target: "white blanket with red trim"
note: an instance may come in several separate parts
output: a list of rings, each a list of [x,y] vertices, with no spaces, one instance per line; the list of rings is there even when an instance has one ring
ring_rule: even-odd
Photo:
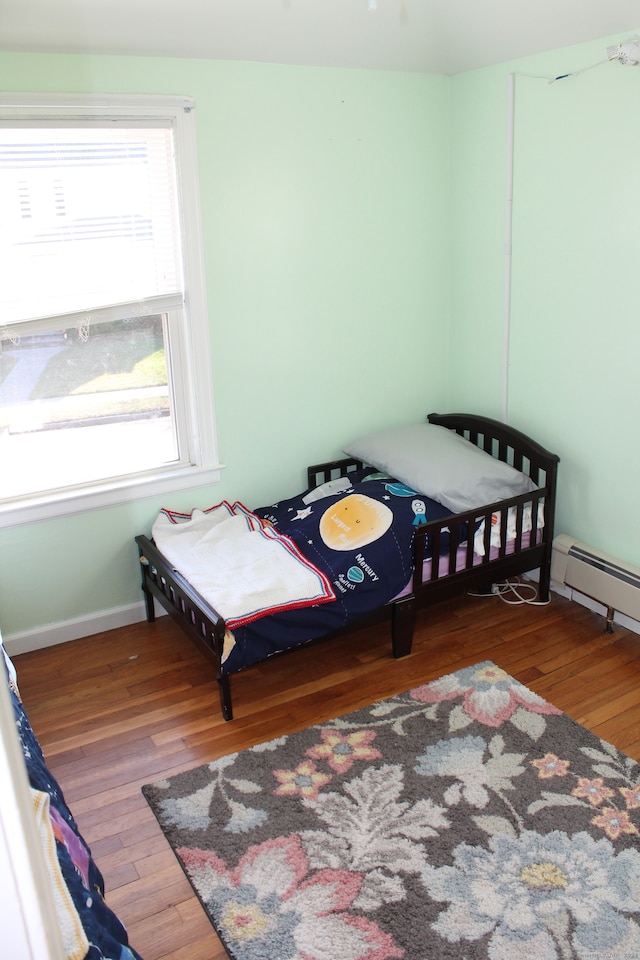
[[[169,510],[162,510],[153,524],[152,535],[158,548],[169,562],[216,610],[225,620],[228,628],[233,629],[275,612],[318,604],[334,600],[335,596],[328,578],[301,554],[297,546],[239,503],[223,502],[207,510],[194,509],[189,515]]]

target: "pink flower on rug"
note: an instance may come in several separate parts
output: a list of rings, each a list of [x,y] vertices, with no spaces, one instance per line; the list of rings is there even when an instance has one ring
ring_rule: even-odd
[[[284,796],[294,796],[298,795],[305,799],[317,799],[320,789],[332,780],[332,776],[318,771],[315,763],[305,760],[298,765],[295,770],[289,770],[277,769],[273,771],[275,777],[280,782],[280,786],[273,792],[277,795]]]
[[[553,777],[563,777],[567,775],[570,765],[570,761],[562,760],[558,758],[555,754],[547,753],[544,757],[531,761],[531,765],[538,769],[538,775],[540,779],[549,779]]]
[[[640,782],[633,787],[629,788],[620,787],[619,791],[625,800],[627,809],[631,810],[640,808]]]
[[[356,760],[367,761],[382,758],[382,754],[370,745],[377,735],[373,730],[362,730],[344,735],[335,730],[325,728],[320,732],[323,742],[307,750],[307,756],[316,760],[326,760],[331,768],[340,773],[348,771]]]
[[[293,835],[275,838],[249,848],[234,869],[229,870],[224,862],[213,853],[197,849],[179,848],[177,852],[201,898],[211,912],[224,943],[238,960],[250,960],[259,956],[290,960],[324,960],[328,957],[338,957],[342,960],[394,960],[404,957],[404,951],[396,946],[391,937],[370,920],[346,912],[360,892],[363,874],[341,869],[322,869],[310,874],[310,865],[299,836]]]
[[[602,829],[610,840],[616,840],[623,834],[637,834],[639,829],[631,822],[626,811],[620,811],[611,807],[604,807],[598,815],[591,820],[592,824]]]
[[[464,711],[470,718],[490,727],[498,727],[510,719],[519,707],[531,713],[545,715],[560,715],[561,711],[511,677],[503,670],[490,661],[462,670],[411,690],[410,694],[413,699],[426,703],[437,703],[462,697]]]
[[[578,778],[578,786],[571,791],[571,795],[581,798],[587,799],[592,806],[597,807],[606,800],[614,796],[614,791],[605,786],[602,778],[596,778],[592,780],[582,777]]]

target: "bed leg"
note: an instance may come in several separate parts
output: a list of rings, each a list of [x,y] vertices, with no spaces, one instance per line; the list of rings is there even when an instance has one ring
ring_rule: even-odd
[[[545,569],[540,568],[540,572],[538,588],[538,598],[539,602],[547,603],[550,598],[550,572],[549,568]]]
[[[146,611],[146,616],[147,622],[151,623],[155,621],[155,607],[153,595],[146,585],[147,568],[149,567],[149,562],[142,554],[139,559],[141,566],[142,581],[141,586],[144,598]]]
[[[219,685],[220,701],[222,713],[224,720],[228,721],[233,719],[231,692],[230,681],[229,676],[225,674],[218,674],[217,679]]]
[[[392,617],[392,643],[393,657],[398,658],[409,655],[411,651],[417,611],[415,597],[411,595],[394,602]]]
[[[151,593],[143,587],[144,601],[145,599],[146,616],[147,622],[152,623],[155,621],[155,610],[154,599]]]

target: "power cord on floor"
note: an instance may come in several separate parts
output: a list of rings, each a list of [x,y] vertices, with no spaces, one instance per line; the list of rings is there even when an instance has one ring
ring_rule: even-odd
[[[549,604],[551,600],[543,601],[535,599],[538,594],[536,585],[532,583],[525,583],[518,579],[512,581],[508,580],[501,583],[492,584],[491,591],[483,593],[469,592],[470,596],[486,598],[496,596],[505,603],[515,605],[525,604],[535,606],[545,606]]]

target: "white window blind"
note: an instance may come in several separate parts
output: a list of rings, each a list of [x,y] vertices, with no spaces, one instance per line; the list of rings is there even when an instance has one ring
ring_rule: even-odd
[[[4,279],[0,289],[0,458],[5,466],[0,477],[0,527],[216,481],[218,474],[202,243],[193,101],[186,97],[0,95],[0,250]]]
[[[127,125],[127,121],[115,120],[104,126],[93,123],[55,125],[30,122],[3,124],[0,148],[0,204],[4,214],[0,222],[0,242],[6,274],[1,325],[9,325],[46,317],[63,324],[66,315],[76,321],[76,315],[123,303],[141,303],[135,313],[150,312],[143,305],[154,297],[153,310],[170,309],[183,299],[181,242],[173,158],[173,129],[169,123]]]

